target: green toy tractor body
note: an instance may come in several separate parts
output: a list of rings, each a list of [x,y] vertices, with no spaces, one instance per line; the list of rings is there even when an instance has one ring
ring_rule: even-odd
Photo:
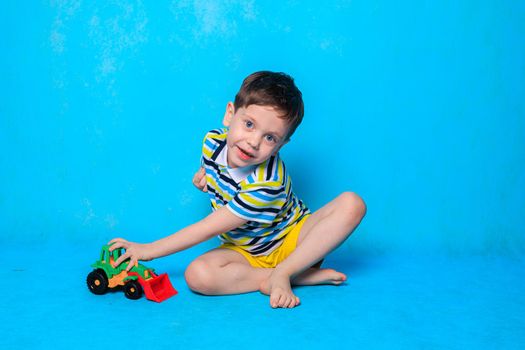
[[[132,299],[139,299],[144,292],[147,299],[160,302],[178,293],[173,287],[170,282],[167,274],[156,275],[153,269],[151,269],[139,263],[132,267],[129,272],[126,271],[127,263],[123,262],[119,266],[113,267],[114,262],[122,255],[123,249],[118,248],[111,252],[108,245],[103,245],[100,255],[100,259],[91,265],[94,269],[87,277],[87,285],[89,290],[93,293],[99,295],[104,294],[110,289],[122,287],[127,298]]]

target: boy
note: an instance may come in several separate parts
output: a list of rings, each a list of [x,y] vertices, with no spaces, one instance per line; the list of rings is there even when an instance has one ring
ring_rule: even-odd
[[[291,77],[283,73],[260,71],[252,74],[245,79],[234,101],[227,104],[223,122],[225,129],[212,130],[204,137],[202,167],[195,175],[193,181],[196,186],[210,196],[213,212],[202,220],[158,241],[147,244],[132,243],[120,238],[113,239],[111,249],[125,248],[126,252],[115,262],[115,266],[129,259],[128,270],[139,260],[149,260],[181,251],[218,235],[224,244],[199,257],[188,266],[185,277],[189,287],[196,292],[208,295],[237,294],[258,290],[270,296],[270,305],[275,308],[293,308],[301,302],[292,291],[292,285],[341,284],[347,279],[344,274],[331,269],[318,268],[323,258],[347,239],[365,215],[366,207],[361,198],[353,193],[345,192],[314,213],[310,212],[292,191],[290,179],[278,152],[288,141],[302,120],[304,108],[301,94]]]

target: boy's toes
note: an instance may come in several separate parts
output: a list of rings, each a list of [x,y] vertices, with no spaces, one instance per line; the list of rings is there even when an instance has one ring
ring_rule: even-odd
[[[291,306],[288,307],[292,308],[298,306],[300,303],[300,299],[298,297],[294,296],[292,297]]]
[[[290,307],[291,299],[289,296],[286,296],[283,301],[281,306],[279,307],[284,308],[288,308]]]
[[[286,295],[279,293],[275,293],[271,296],[270,300],[271,306],[274,308],[283,308],[286,303],[287,300]]]
[[[270,303],[272,307],[273,308],[277,308],[279,306],[280,296],[281,295],[272,294],[270,297]]]
[[[293,295],[280,294],[280,295],[271,296],[270,301],[272,308],[293,308],[299,305],[301,300],[297,297]]]
[[[288,299],[286,295],[282,295],[279,300],[278,306],[279,308],[283,308],[287,305]]]
[[[296,306],[296,298],[294,297],[290,297],[288,300],[288,302],[286,306],[288,308],[292,308]]]

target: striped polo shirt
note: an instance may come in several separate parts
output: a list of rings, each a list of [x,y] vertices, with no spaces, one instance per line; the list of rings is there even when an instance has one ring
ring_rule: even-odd
[[[206,172],[207,188],[213,210],[225,206],[236,215],[249,221],[242,226],[234,230],[220,235],[221,241],[238,246],[254,255],[267,255],[280,246],[283,237],[290,232],[297,222],[310,212],[308,208],[293,193],[291,180],[286,171],[284,163],[277,154],[259,165],[243,168],[229,168],[226,160],[227,151],[226,138],[228,129],[216,129],[207,133],[203,141],[202,164]]]

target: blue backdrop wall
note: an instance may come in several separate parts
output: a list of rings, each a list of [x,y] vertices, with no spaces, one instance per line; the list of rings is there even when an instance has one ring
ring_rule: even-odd
[[[306,117],[291,143],[282,152],[293,177],[296,191],[313,210],[347,189],[359,193],[368,204],[368,215],[347,246],[377,251],[400,250],[438,250],[453,253],[523,253],[525,249],[525,4],[521,1],[399,1],[305,1],[59,1],[1,2],[0,12],[0,242],[45,242],[57,240],[103,242],[117,235],[144,242],[161,237],[205,216],[210,209],[206,196],[192,187],[191,178],[198,167],[202,137],[207,130],[220,126],[225,105],[232,100],[244,76],[259,69],[284,71],[294,76],[305,98]]]

